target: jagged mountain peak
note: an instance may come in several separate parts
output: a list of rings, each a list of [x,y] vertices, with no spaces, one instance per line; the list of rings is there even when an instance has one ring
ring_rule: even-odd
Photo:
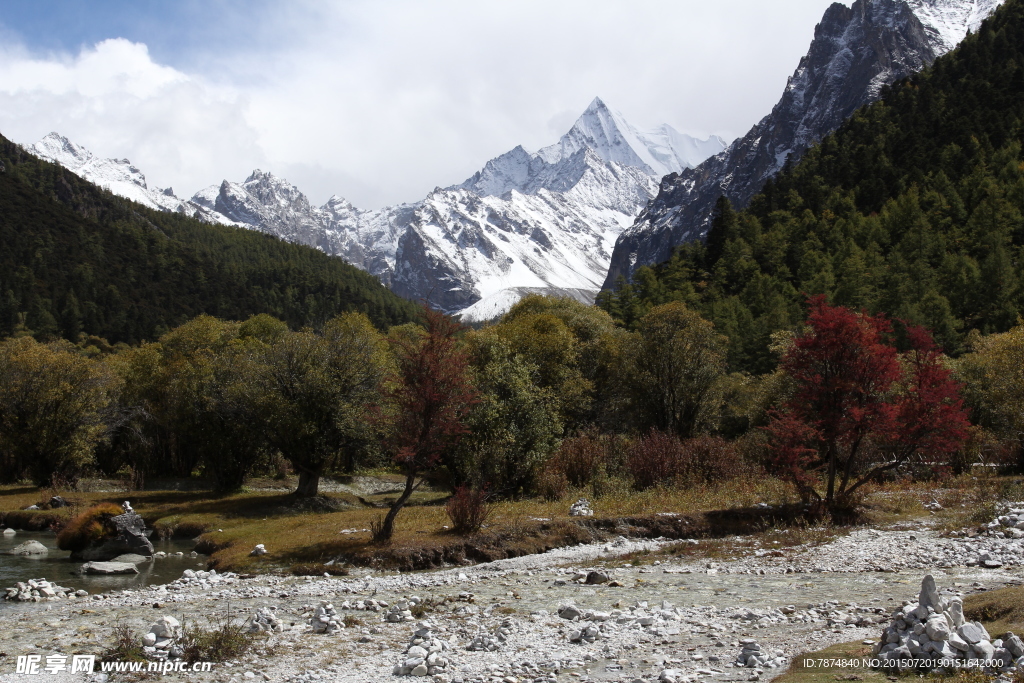
[[[83,147],[72,142],[64,136],[56,132],[51,132],[32,145],[29,150],[37,156],[55,161],[70,169],[77,167],[93,159],[92,153]]]
[[[504,196],[513,189],[530,195],[541,190],[564,191],[581,176],[581,162],[592,165],[612,164],[641,170],[647,175],[656,178],[694,166],[726,148],[726,142],[716,135],[700,140],[679,132],[666,123],[650,131],[641,131],[630,124],[622,114],[612,109],[599,97],[595,97],[569,130],[559,141],[532,154],[519,146],[491,160],[478,172],[458,186],[488,196]]]
[[[611,108],[599,97],[595,98],[571,128],[556,144],[540,149],[536,155],[550,163],[558,163],[586,146],[605,161],[644,169],[652,175],[659,177],[693,167],[725,148],[726,142],[717,136],[701,140],[679,132],[666,123],[650,131],[643,131],[631,125],[621,113]]]
[[[325,210],[355,210],[355,208],[349,200],[336,194],[330,196],[322,207]]]
[[[536,170],[535,156],[526,151],[520,144],[511,150],[488,161],[483,168],[465,181],[459,187],[475,191],[483,195],[501,196],[513,189],[523,189],[531,179],[531,166]]]
[[[231,223],[226,218],[191,202],[176,197],[171,189],[150,188],[143,173],[127,159],[102,158],[58,133],[51,132],[25,150],[45,160],[61,165],[77,175],[113,193],[154,209],[180,213],[214,223]]]
[[[796,160],[804,151],[846,120],[856,109],[876,99],[885,86],[918,71],[949,50],[1001,4],[1002,0],[857,0],[849,7],[834,2],[825,12],[806,55],[801,60],[772,112],[723,152],[700,165],[664,179],[657,196],[638,216],[635,223],[619,236],[604,287],[614,287],[619,277],[631,278],[637,268],[667,260],[676,246],[704,236],[716,201],[723,195],[742,208],[789,159]]]
[[[599,97],[595,97],[566,134],[556,143],[538,151],[537,155],[549,164],[554,164],[573,155],[581,149],[588,148],[606,161],[644,168],[651,174],[663,174],[671,171],[663,164],[655,160],[635,129],[626,120],[621,114],[609,108]]]

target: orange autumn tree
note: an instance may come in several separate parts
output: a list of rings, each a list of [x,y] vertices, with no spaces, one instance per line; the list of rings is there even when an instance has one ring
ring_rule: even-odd
[[[450,317],[424,307],[424,334],[397,338],[394,342],[398,373],[391,395],[396,413],[390,444],[394,460],[401,468],[406,479],[405,488],[373,535],[376,542],[386,542],[392,537],[395,519],[421,482],[420,475],[438,465],[444,452],[456,445],[463,435],[468,433],[467,419],[470,409],[478,400],[478,393],[470,381],[469,360],[456,338],[462,326]]]

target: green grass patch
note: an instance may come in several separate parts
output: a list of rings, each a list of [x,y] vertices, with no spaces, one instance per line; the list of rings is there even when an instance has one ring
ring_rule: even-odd
[[[643,492],[614,491],[593,500],[595,518],[569,518],[568,508],[578,496],[590,496],[587,491],[570,491],[559,501],[532,499],[494,502],[490,518],[478,533],[454,533],[443,506],[446,491],[426,488],[417,492],[397,520],[395,535],[384,559],[377,561],[382,549],[371,545],[368,529],[397,494],[379,494],[361,498],[347,493],[329,493],[313,501],[303,500],[286,491],[253,490],[223,495],[194,490],[118,492],[60,492],[78,512],[101,503],[118,504],[127,497],[159,538],[198,539],[197,550],[210,554],[210,564],[221,570],[245,572],[289,571],[296,565],[318,568],[340,556],[356,563],[411,568],[518,556],[564,545],[601,539],[601,535],[615,533],[616,520],[648,518],[666,527],[653,535],[672,535],[671,520],[687,516],[703,525],[706,537],[696,545],[677,544],[658,553],[628,557],[622,561],[648,562],[669,557],[693,556],[724,560],[761,549],[781,558],[803,544],[825,543],[848,531],[849,527],[774,521],[750,513],[758,503],[790,507],[798,500],[791,483],[770,477],[750,477],[711,486],[651,489]],[[869,519],[885,522],[925,513],[920,502],[934,499],[953,506],[1016,491],[1017,480],[1009,478],[980,481],[964,478],[936,485],[899,483],[875,487],[865,496]],[[68,520],[69,510],[23,511],[52,491],[22,486],[0,486],[0,514],[17,528],[43,529]],[[248,555],[255,545],[263,543],[269,553],[255,557]],[[657,516],[668,511],[680,517]],[[394,474],[380,473],[390,480]]]
[[[1024,586],[1012,586],[967,596],[964,601],[964,614],[967,619],[981,621],[994,638],[1001,638],[1008,630],[1019,634],[1024,632]]]
[[[887,674],[862,666],[863,659],[871,657],[873,646],[867,646],[859,642],[840,643],[815,652],[803,653],[793,657],[789,669],[775,680],[776,683],[834,683],[838,681],[853,681],[878,682],[887,680]],[[823,666],[823,660],[828,660],[829,664],[836,662],[855,664],[847,667]]]

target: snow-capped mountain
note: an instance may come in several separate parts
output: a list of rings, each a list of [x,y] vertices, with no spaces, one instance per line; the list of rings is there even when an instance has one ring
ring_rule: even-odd
[[[615,238],[656,193],[658,178],[670,171],[688,169],[726,147],[719,137],[697,140],[665,125],[651,132],[637,130],[597,97],[558,143],[531,154],[520,146],[487,162],[483,169],[459,185],[436,189],[420,202],[364,212],[338,196],[316,209],[291,183],[257,170],[243,183],[224,182],[196,193],[192,202],[229,220],[319,248],[376,274],[398,294],[413,299],[424,299],[446,311],[461,313],[466,320],[492,319],[527,292],[559,293],[590,302],[602,284]]]
[[[149,190],[141,173],[126,161],[101,159],[58,136],[50,135],[29,149],[38,155],[61,164],[85,178],[153,208],[187,212],[209,221],[257,229],[334,254],[376,275],[395,292],[410,299],[424,299],[448,312],[461,313],[466,320],[486,320],[500,314],[527,292],[556,293],[591,302],[604,280],[615,239],[656,193],[661,175],[688,169],[726,148],[721,138],[695,139],[664,125],[650,132],[636,129],[597,98],[558,142],[533,154],[519,147],[489,161],[483,169],[459,185],[436,189],[420,202],[362,211],[336,195],[321,207],[313,206],[299,188],[272,174],[257,170],[241,183],[226,181],[199,191],[187,202],[167,191]]]
[[[677,245],[705,236],[715,204],[723,194],[737,207],[745,206],[771,176],[781,170],[788,158],[794,162],[804,151],[847,119],[857,108],[876,99],[884,86],[918,71],[955,46],[999,6],[1003,0],[856,0],[850,8],[836,2],[828,8],[815,30],[814,39],[772,112],[723,152],[694,167],[662,178],[658,195],[618,238],[604,287],[613,288],[619,277],[630,279],[637,268],[666,260]]]
[[[485,167],[458,187],[484,195],[502,195],[513,189],[527,194],[544,189],[563,193],[578,180],[572,169],[580,169],[573,156],[586,148],[604,162],[615,163],[622,167],[634,168],[656,178],[695,166],[726,148],[725,141],[714,135],[703,141],[678,132],[666,123],[653,131],[640,131],[629,124],[621,114],[612,110],[599,98],[595,98],[569,131],[556,143],[531,154],[520,146],[488,162]]]
[[[223,216],[209,212],[194,204],[176,197],[172,189],[149,188],[143,173],[126,159],[98,158],[86,149],[73,143],[57,133],[52,132],[26,149],[41,158],[61,165],[81,177],[116,194],[154,209],[180,213],[210,222],[225,223]]]

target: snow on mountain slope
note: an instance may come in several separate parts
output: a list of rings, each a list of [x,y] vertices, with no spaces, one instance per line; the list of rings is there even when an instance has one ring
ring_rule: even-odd
[[[462,312],[466,319],[478,319],[496,306],[495,302],[514,302],[524,291],[545,291],[590,301],[599,289],[616,235],[632,222],[632,215],[646,203],[656,188],[655,180],[638,169],[603,161],[588,149],[582,149],[565,161],[572,166],[573,185],[562,192],[541,188],[529,194],[514,189],[502,196],[482,195],[463,188],[435,190],[415,210],[398,242],[391,286],[396,293],[411,298],[424,298],[446,310]]]
[[[916,0],[905,0],[922,24],[932,43],[937,55],[950,51],[965,37],[968,31],[975,32],[986,17],[988,17],[1004,0]]]
[[[181,213],[210,222],[229,223],[219,214],[212,213],[175,196],[172,189],[149,188],[143,173],[126,159],[99,158],[84,148],[71,142],[57,133],[52,132],[26,149],[31,153],[45,160],[60,164],[80,177],[108,190],[113,193],[157,210]]]

